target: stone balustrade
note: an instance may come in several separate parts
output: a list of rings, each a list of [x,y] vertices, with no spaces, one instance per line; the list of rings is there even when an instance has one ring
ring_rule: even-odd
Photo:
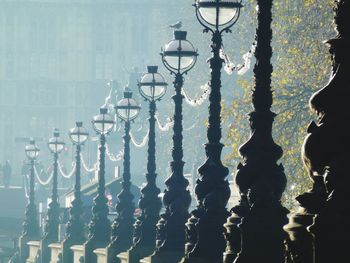
[[[51,250],[51,256],[50,263],[60,263],[60,254],[62,257],[62,248],[61,243],[52,243],[48,246]]]
[[[71,247],[71,249],[73,252],[73,262],[76,263],[85,262],[80,259],[84,257],[84,246],[82,245],[75,245]]]
[[[40,241],[29,241],[27,244],[29,248],[29,256],[26,261],[26,263],[35,263],[38,256],[40,252]]]
[[[129,254],[128,252],[125,252],[118,254],[118,256],[117,256],[120,260],[121,263],[128,263],[129,261]]]
[[[99,248],[92,251],[96,254],[97,258],[97,263],[107,263],[107,250],[104,248]]]

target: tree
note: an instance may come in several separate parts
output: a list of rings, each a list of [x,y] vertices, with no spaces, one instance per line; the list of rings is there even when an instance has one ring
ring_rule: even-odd
[[[330,67],[328,49],[321,41],[332,37],[332,12],[331,7],[333,0],[275,0],[273,11],[274,16],[273,27],[273,62],[274,70],[272,78],[272,86],[275,91],[274,98],[273,111],[277,114],[274,125],[273,132],[275,141],[283,148],[284,154],[281,160],[285,168],[288,179],[288,185],[284,197],[284,203],[288,208],[292,208],[294,204],[294,197],[309,188],[309,181],[301,160],[301,146],[306,134],[307,125],[314,117],[308,109],[308,100],[313,92],[326,84]],[[229,104],[225,104],[223,116],[224,122],[230,123],[226,139],[226,143],[231,145],[232,152],[224,159],[228,165],[234,164],[240,159],[238,151],[239,146],[249,137],[249,130],[247,116],[251,109],[251,90],[253,86],[253,81],[251,73],[237,78],[237,83],[243,90],[235,92],[237,97]],[[253,17],[257,16],[254,8],[255,0],[249,0],[245,5],[244,12],[249,12],[243,20],[252,19],[247,23],[255,23]],[[241,27],[245,24],[241,22],[239,30],[241,37],[247,39],[253,32]]]

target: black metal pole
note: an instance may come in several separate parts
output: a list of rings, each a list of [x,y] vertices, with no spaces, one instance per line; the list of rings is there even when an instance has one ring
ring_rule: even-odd
[[[40,247],[41,251],[41,259],[42,263],[46,262],[50,262],[50,254],[51,256],[50,248],[48,248],[49,243],[50,244],[58,241],[58,236],[60,217],[60,206],[58,200],[58,153],[54,153],[53,173],[52,184],[52,190],[51,201],[48,208],[47,214],[47,218],[44,232]]]
[[[282,206],[280,200],[286,185],[286,178],[282,164],[277,164],[283,153],[282,149],[274,141],[272,135],[272,126],[275,115],[271,110],[273,100],[271,86],[271,76],[273,69],[271,64],[272,50],[271,44],[272,36],[271,21],[272,23],[272,8],[273,0],[257,0],[258,10],[258,26],[256,32],[256,41],[257,45],[255,55],[257,62],[254,67],[255,81],[255,88],[253,89],[252,100],[254,110],[250,114],[250,120],[251,134],[249,139],[245,144],[240,147],[240,152],[244,159],[244,164],[239,164],[236,179],[241,195],[249,202],[250,210],[244,215],[240,225],[242,240],[242,245],[241,250],[234,263],[268,262],[271,263],[278,263],[283,262],[285,253],[284,245],[285,233],[282,228],[287,222],[287,216],[288,210]]]
[[[28,203],[26,207],[25,216],[25,220],[23,224],[23,229],[21,237],[19,238],[20,250],[20,263],[25,263],[29,255],[29,248],[27,242],[31,240],[35,240],[39,239],[39,229],[38,216],[36,207],[35,202],[35,195],[34,188],[35,184],[34,179],[34,170],[35,160],[30,158],[30,177],[29,194]]]
[[[189,191],[187,190],[188,182],[183,174],[184,161],[182,160],[183,156],[183,151],[182,144],[183,138],[182,133],[183,129],[182,122],[182,110],[183,96],[181,93],[181,89],[183,85],[183,77],[181,73],[176,73],[174,82],[175,94],[172,98],[175,104],[173,135],[172,162],[170,163],[172,173],[165,183],[168,188],[164,191],[163,202],[165,209],[165,213],[161,214],[161,218],[157,224],[156,250],[150,258],[151,262],[163,262],[176,263],[180,261],[184,253],[185,239],[185,224],[189,216],[188,210],[191,202],[191,197]]]
[[[312,233],[314,241],[314,254],[313,262],[321,263],[330,262],[343,262],[348,255],[348,238],[350,231],[348,220],[350,214],[349,203],[350,193],[348,187],[350,182],[349,177],[349,152],[350,142],[349,137],[345,131],[344,126],[350,117],[349,104],[350,93],[349,86],[349,77],[350,55],[349,49],[350,41],[350,2],[345,0],[336,0],[334,9],[335,13],[334,19],[337,36],[327,41],[332,59],[332,71],[330,80],[326,86],[312,95],[309,106],[318,114],[317,122],[312,122],[308,129],[308,133],[303,146],[303,157],[310,176],[315,185],[318,180],[319,190],[312,193],[304,193],[302,201],[311,207],[316,215],[313,219],[313,224],[306,229]],[[304,240],[299,239],[296,244],[300,244]]]
[[[211,90],[209,98],[209,114],[207,134],[208,141],[205,145],[207,160],[198,170],[199,174],[199,178],[196,183],[195,192],[197,197],[198,205],[196,209],[192,211],[192,215],[187,225],[187,235],[186,254],[184,262],[222,262],[222,258],[226,243],[223,233],[223,226],[229,214],[225,208],[230,196],[229,182],[225,179],[228,174],[228,169],[221,163],[221,152],[224,145],[220,142],[221,138],[221,70],[223,61],[220,57],[219,53],[222,45],[222,38],[221,33],[217,29],[212,36],[212,51],[213,55],[209,62],[211,70],[211,79],[210,84]]]
[[[98,191],[97,196],[94,198],[92,210],[92,219],[89,224],[89,229],[88,240],[84,244],[84,253],[85,263],[96,263],[97,257],[92,251],[97,248],[102,248],[107,246],[110,240],[111,228],[110,221],[108,218],[109,209],[107,205],[107,199],[105,195],[105,156],[106,146],[105,148],[106,139],[104,134],[100,134],[99,160],[99,166]]]
[[[128,251],[129,255],[128,260],[129,263],[139,263],[139,260],[149,255],[154,251],[156,242],[156,225],[159,219],[159,214],[162,204],[160,198],[158,197],[160,190],[156,185],[156,157],[155,125],[155,117],[156,105],[155,101],[150,101],[149,108],[150,117],[149,120],[149,128],[148,155],[147,163],[146,184],[141,190],[141,196],[139,202],[139,208],[141,209],[141,213],[134,225],[134,231],[133,246]]]
[[[116,255],[127,250],[132,244],[133,230],[134,218],[134,214],[135,206],[133,202],[133,196],[130,190],[131,183],[130,181],[131,177],[130,168],[130,121],[126,121],[124,129],[125,129],[124,140],[124,149],[123,170],[123,174],[122,191],[118,195],[118,202],[116,208],[118,215],[114,220],[112,225],[111,242],[107,247],[108,255],[108,262],[120,262]]]
[[[63,263],[68,263],[73,262],[73,251],[69,248],[73,245],[83,244],[85,240],[84,222],[82,218],[83,210],[83,204],[81,198],[81,191],[80,193],[81,187],[81,159],[80,155],[81,151],[81,145],[77,143],[76,148],[76,152],[75,161],[76,161],[75,172],[74,200],[72,202],[72,206],[69,211],[70,212],[70,216],[66,226],[66,233],[64,241],[62,243],[62,253]]]

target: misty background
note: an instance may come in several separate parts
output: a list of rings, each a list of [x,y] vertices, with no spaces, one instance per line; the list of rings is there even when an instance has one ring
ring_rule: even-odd
[[[199,56],[196,66],[185,77],[184,89],[194,99],[202,94],[200,87],[209,80],[209,65],[205,62],[210,55],[210,34],[203,34],[201,25],[197,22],[191,0],[16,0],[10,1],[0,0],[0,165],[9,159],[13,172],[11,184],[22,185],[21,167],[25,158],[24,147],[28,142],[29,137],[34,137],[41,151],[38,159],[46,169],[53,160],[46,144],[54,128],[58,128],[66,144],[66,148],[60,155],[61,162],[69,173],[74,156],[74,150],[68,136],[69,129],[75,126],[75,121],[82,121],[90,133],[90,137],[83,150],[84,158],[90,166],[95,163],[98,140],[91,126],[92,116],[98,114],[100,106],[104,104],[107,96],[112,93],[110,103],[115,103],[122,98],[123,89],[127,84],[134,93],[134,98],[142,104],[141,114],[132,125],[132,132],[139,142],[146,135],[148,127],[148,103],[144,102],[138,92],[137,81],[148,65],[157,65],[169,84],[166,95],[157,105],[160,123],[165,123],[173,114],[173,105],[171,97],[174,93],[172,84],[173,78],[162,65],[159,49],[171,40],[173,32],[169,25],[181,20],[183,25],[182,30],[188,30],[187,38],[198,50]],[[204,144],[206,140],[206,127],[208,101],[193,109],[184,102],[184,149],[185,173],[192,173],[196,178],[196,170],[205,160]],[[230,55],[240,60],[239,47],[248,50],[254,38],[254,24],[244,17],[243,9],[243,24],[233,28],[233,34],[224,35],[225,48]],[[164,180],[170,175],[169,162],[171,161],[172,129],[166,132],[157,129],[156,134],[158,186],[164,190]],[[132,182],[139,187],[145,180],[147,146],[140,148],[131,146],[131,164]],[[124,131],[119,122],[117,130],[106,139],[111,152],[117,154],[123,147],[122,135]],[[234,75],[229,76],[223,73],[223,99],[229,101],[233,99],[233,89],[239,90],[236,84]],[[114,177],[118,169],[122,170],[122,162],[112,162],[107,159],[107,180]],[[235,31],[243,28],[252,35],[243,41],[235,36]],[[72,186],[71,179],[59,177],[60,186]],[[231,123],[223,123],[223,136]],[[223,155],[232,149],[225,146]],[[112,80],[116,81],[114,86],[108,85]],[[237,165],[232,163],[231,171]]]

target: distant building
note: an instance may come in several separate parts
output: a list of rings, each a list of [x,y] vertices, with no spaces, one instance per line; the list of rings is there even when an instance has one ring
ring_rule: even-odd
[[[74,126],[76,120],[82,120],[93,136],[90,122],[93,115],[98,114],[98,108],[104,103],[104,99],[108,94],[107,82],[114,78],[118,81],[120,89],[129,82],[129,74],[135,65],[140,71],[144,71],[147,64],[161,64],[159,53],[160,47],[170,39],[171,31],[166,24],[177,20],[171,18],[165,10],[171,10],[180,5],[180,1],[152,0],[40,0],[0,0],[0,154],[0,163],[9,158],[13,165],[15,174],[20,174],[21,161],[25,158],[24,152],[25,138],[32,136],[39,138],[40,156],[44,163],[50,163],[46,142],[54,127],[59,128],[67,143],[66,153],[61,156],[69,164],[72,160],[73,151],[67,135],[68,129]],[[96,143],[90,141],[86,148],[90,153],[90,160],[95,161]],[[144,166],[135,168],[135,173],[144,173]],[[114,145],[113,149],[116,153],[121,147],[121,138],[118,146]],[[19,176],[12,178],[16,185],[21,183]],[[138,87],[130,87],[136,94]]]

